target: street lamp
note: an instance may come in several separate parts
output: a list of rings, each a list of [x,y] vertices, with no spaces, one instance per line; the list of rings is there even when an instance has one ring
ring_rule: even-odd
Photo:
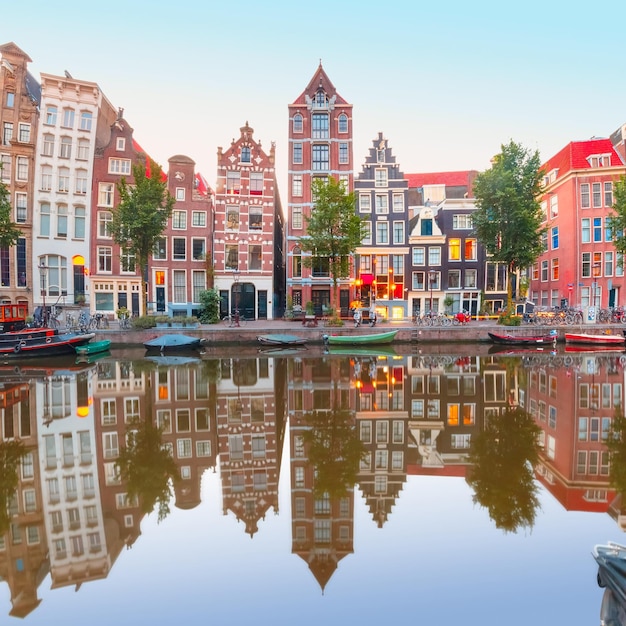
[[[45,298],[47,287],[47,279],[48,267],[42,261],[38,267],[40,275],[40,294],[43,298],[42,321],[43,327],[48,327],[48,316],[46,306],[46,302]]]
[[[433,308],[433,285],[437,277],[437,273],[433,271],[429,271],[428,274],[430,290],[430,304],[429,311],[431,316],[432,316]]]
[[[234,326],[238,327],[240,326],[239,319],[240,314],[239,313],[239,281],[240,277],[238,268],[233,271],[233,291],[235,298],[234,322]]]

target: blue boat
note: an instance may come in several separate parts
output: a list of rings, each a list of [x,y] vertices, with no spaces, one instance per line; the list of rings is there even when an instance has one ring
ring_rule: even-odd
[[[144,346],[147,350],[163,352],[170,351],[190,350],[198,348],[200,345],[202,340],[198,337],[189,336],[184,334],[164,334],[144,342]]]

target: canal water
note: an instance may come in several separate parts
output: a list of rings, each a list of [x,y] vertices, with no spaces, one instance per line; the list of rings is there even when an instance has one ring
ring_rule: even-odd
[[[325,351],[320,347],[216,354],[148,355],[113,351],[89,362],[55,358],[44,365],[14,361],[0,365],[3,464],[0,491],[7,514],[0,517],[0,611],[4,623],[51,624],[295,624],[598,625],[604,590],[597,586],[593,546],[611,540],[625,543],[618,462],[608,447],[624,403],[624,356],[623,352],[509,351],[486,354],[467,349],[403,354],[400,349]]]

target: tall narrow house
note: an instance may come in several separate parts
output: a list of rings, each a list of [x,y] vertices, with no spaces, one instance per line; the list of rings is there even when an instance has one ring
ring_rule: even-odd
[[[340,96],[320,64],[306,88],[289,107],[288,208],[288,223],[286,253],[287,296],[294,307],[304,307],[311,301],[317,313],[321,313],[323,307],[331,302],[332,281],[328,264],[319,258],[309,267],[303,261],[299,240],[306,235],[306,217],[310,215],[314,205],[311,190],[312,179],[333,177],[344,182],[348,192],[353,190],[353,175],[352,106]],[[345,279],[339,283],[339,303],[343,313],[347,314],[350,304],[350,279]]]
[[[33,280],[32,271],[28,260],[32,252],[33,205],[35,151],[40,99],[40,86],[28,70],[28,65],[31,61],[30,57],[12,42],[0,46],[0,126],[2,134],[0,148],[0,182],[6,186],[9,194],[8,200],[12,208],[10,219],[19,226],[23,234],[12,248],[0,248],[0,295],[3,302],[25,303],[32,307],[32,286],[38,282],[38,276]]]
[[[282,209],[276,181],[275,160],[275,146],[273,142],[268,155],[261,147],[261,142],[253,139],[254,130],[246,123],[240,130],[240,137],[232,142],[228,149],[218,148],[217,163],[217,181],[215,201],[214,235],[211,253],[213,257],[214,287],[220,292],[220,316],[236,312],[248,319],[272,319],[283,297],[276,269],[282,269],[283,231]]]

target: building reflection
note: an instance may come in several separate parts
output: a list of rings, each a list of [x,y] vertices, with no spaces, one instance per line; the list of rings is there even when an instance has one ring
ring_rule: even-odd
[[[468,477],[471,442],[490,420],[517,406],[528,411],[541,430],[537,478],[565,509],[611,514],[623,530],[626,518],[620,495],[610,485],[611,471],[606,441],[616,409],[625,405],[623,356],[608,353],[465,356],[377,353],[340,355],[302,352],[288,358],[238,355],[216,358],[103,359],[91,364],[59,363],[57,369],[0,366],[1,445],[20,440],[24,450],[16,470],[19,488],[6,495],[9,524],[0,532],[0,576],[10,589],[11,615],[24,618],[40,604],[38,588],[49,575],[52,588],[80,585],[107,576],[122,551],[138,541],[145,512],[141,494],[131,497],[116,465],[121,450],[143,419],[159,427],[161,444],[175,460],[178,476],[172,485],[172,503],[181,510],[192,509],[200,505],[202,477],[206,471],[219,472],[221,485],[222,511],[255,538],[269,512],[279,513],[279,477],[289,476],[292,552],[306,564],[321,589],[325,588],[345,557],[354,551],[355,496],[360,494],[372,523],[384,529],[411,475]]]

